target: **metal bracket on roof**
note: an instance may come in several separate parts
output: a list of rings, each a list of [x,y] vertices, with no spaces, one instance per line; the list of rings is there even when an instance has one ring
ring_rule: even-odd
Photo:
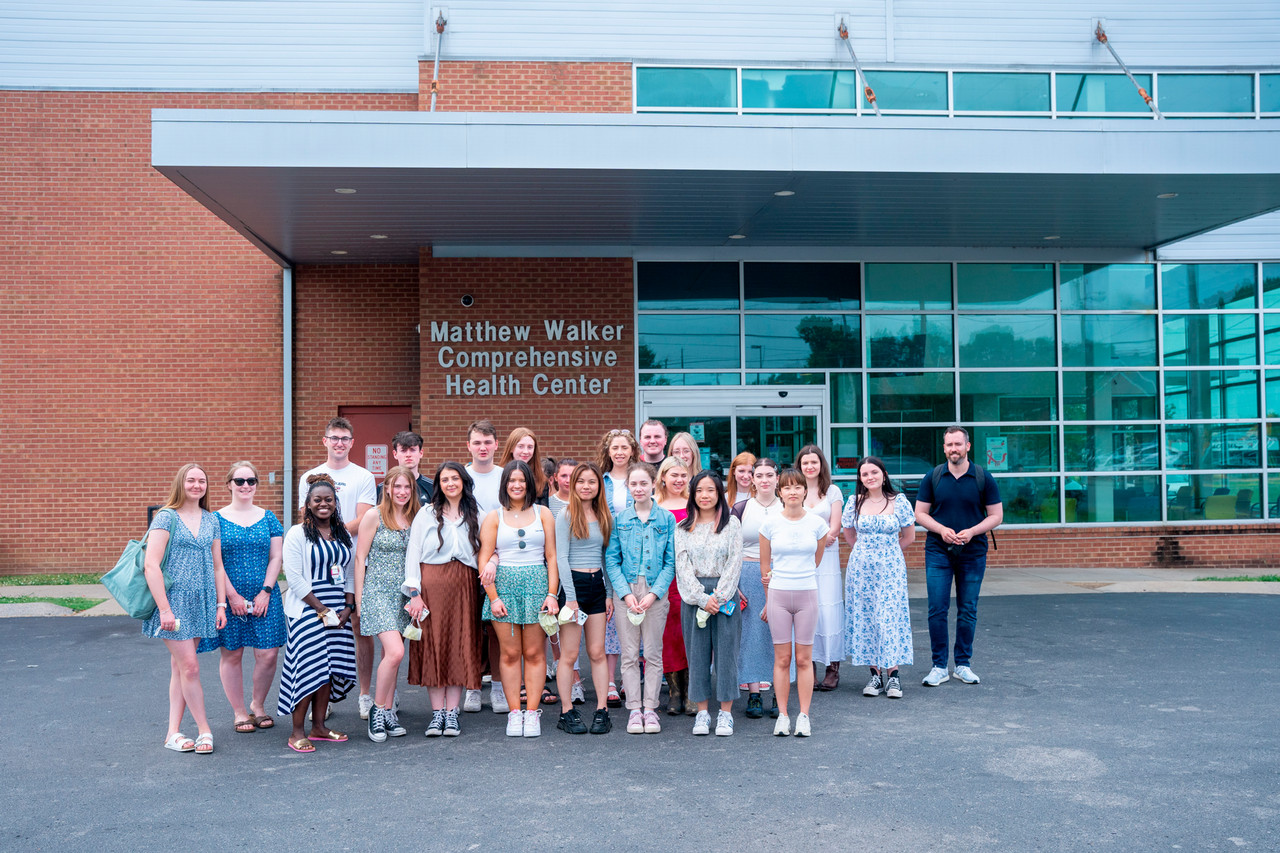
[[[1099,20],[1096,24],[1094,38],[1106,48],[1124,73],[1135,87],[1142,98],[1157,119],[1164,119],[1155,103],[1153,98],[1138,82],[1110,43],[1103,26],[1103,22]]]
[[[856,73],[863,84],[864,95],[878,117],[882,114],[877,103],[875,94],[862,68],[851,43],[848,26],[844,18],[841,18],[837,26],[838,35],[848,50],[855,68]]]

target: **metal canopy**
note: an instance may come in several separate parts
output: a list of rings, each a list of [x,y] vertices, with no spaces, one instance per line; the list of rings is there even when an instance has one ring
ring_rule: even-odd
[[[566,247],[566,253],[720,247],[924,247],[965,249],[1146,250],[1280,208],[1280,121],[1163,121],[814,117],[804,116],[598,115],[155,110],[152,119],[153,166],[281,263],[417,262],[419,247]]]

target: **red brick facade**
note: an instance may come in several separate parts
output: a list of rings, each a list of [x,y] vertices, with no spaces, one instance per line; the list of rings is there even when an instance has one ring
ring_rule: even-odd
[[[501,112],[624,113],[632,111],[632,68],[630,63],[614,62],[563,62],[529,61],[483,62],[441,61],[436,109],[442,111]],[[430,109],[433,62],[423,61],[419,63],[419,110]]]

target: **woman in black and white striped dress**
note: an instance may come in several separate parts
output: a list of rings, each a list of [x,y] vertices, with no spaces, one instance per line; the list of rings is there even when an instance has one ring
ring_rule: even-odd
[[[348,735],[329,729],[324,722],[329,703],[340,701],[356,684],[355,646],[351,633],[345,627],[353,611],[353,594],[344,593],[345,578],[352,570],[352,540],[340,517],[333,480],[324,474],[308,476],[303,523],[290,529],[284,539],[283,569],[289,583],[284,599],[284,610],[289,626],[279,691],[278,714],[293,716],[289,747],[299,753],[315,752],[313,741],[345,742]],[[314,720],[309,736],[303,732],[309,706]]]

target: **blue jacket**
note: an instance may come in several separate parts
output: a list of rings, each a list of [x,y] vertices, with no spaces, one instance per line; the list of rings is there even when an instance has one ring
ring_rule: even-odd
[[[648,521],[643,523],[637,516],[633,505],[617,515],[605,556],[605,567],[616,596],[623,599],[629,591],[631,584],[642,571],[651,591],[661,600],[666,597],[675,574],[674,547],[675,517],[671,512],[654,504],[651,509]]]

